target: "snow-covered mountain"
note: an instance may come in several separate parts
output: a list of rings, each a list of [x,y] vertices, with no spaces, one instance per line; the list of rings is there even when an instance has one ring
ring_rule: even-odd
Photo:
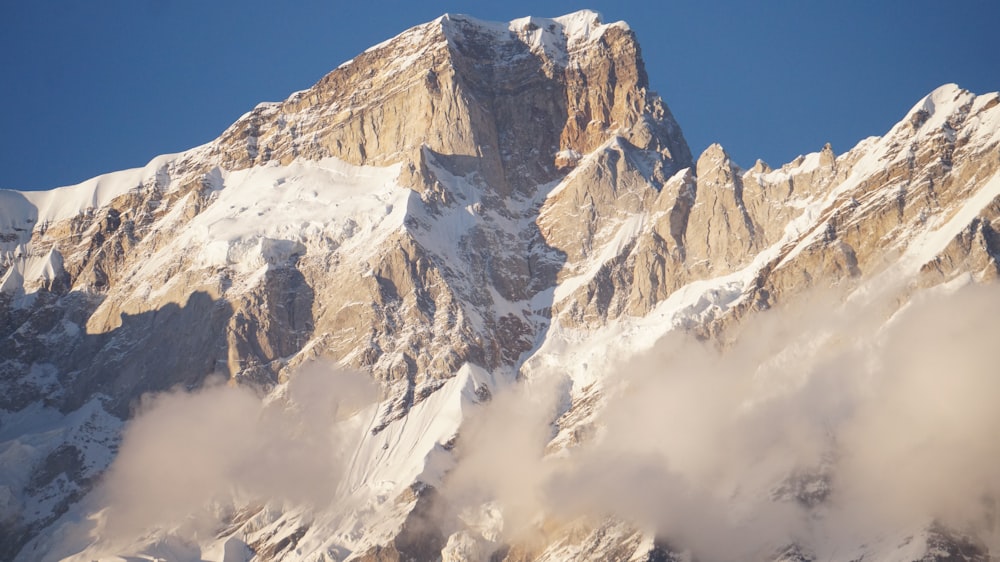
[[[524,18],[501,24],[449,14],[373,47],[283,102],[260,104],[208,145],[48,192],[0,192],[0,558],[23,560],[796,560],[989,560],[994,538],[1000,457],[990,433],[1000,419],[991,406],[990,334],[1000,242],[1000,97],[944,85],[920,100],[893,129],[837,156],[829,145],[775,169],[762,162],[741,170],[717,144],[694,160],[676,121],[649,84],[636,38],[624,22],[606,24],[592,11],[552,19]]]

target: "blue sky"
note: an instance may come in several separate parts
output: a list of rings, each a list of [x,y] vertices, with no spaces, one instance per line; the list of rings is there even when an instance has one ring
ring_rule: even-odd
[[[1000,89],[1000,3],[995,0],[771,1],[544,1],[466,2],[454,1],[293,1],[113,0],[7,0],[0,21],[0,104],[0,188],[33,189],[72,184],[105,172],[142,165],[158,154],[180,151],[209,141],[257,102],[281,100],[294,91],[307,88],[333,68],[369,46],[448,11],[502,22],[525,15],[554,16],[584,8],[597,9],[607,21],[626,20],[639,36],[651,83],[673,110],[695,155],[712,142],[721,142],[740,165],[749,166],[759,157],[775,166],[830,143],[839,154],[867,136],[883,133],[921,97],[940,84],[954,82],[979,94]]]

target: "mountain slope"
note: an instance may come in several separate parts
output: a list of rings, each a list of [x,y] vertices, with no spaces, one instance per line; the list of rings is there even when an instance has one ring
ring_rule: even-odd
[[[517,456],[521,442],[505,442],[508,431],[536,435],[553,458],[588,450],[614,406],[621,366],[659,348],[662,337],[681,331],[729,348],[753,337],[755,318],[823,287],[845,302],[887,307],[876,328],[927,288],[995,278],[1000,184],[1000,98],[944,85],[919,102],[892,130],[837,157],[829,146],[774,170],[761,162],[743,171],[715,144],[694,161],[676,121],[649,85],[635,36],[624,23],[603,24],[592,11],[552,19],[524,18],[503,25],[449,14],[370,49],[284,102],[259,105],[208,145],[44,194],[0,191],[0,378],[3,557],[29,560],[129,555],[236,560],[372,559],[666,559],[693,545],[664,542],[671,531],[621,512],[606,520],[540,511],[526,518],[543,531],[530,537],[510,531],[521,523],[500,488],[538,485],[497,476],[496,498],[458,489],[483,447],[523,468],[538,459]],[[93,487],[119,451],[133,451],[147,414],[140,415],[121,442],[122,428],[146,393],[209,387],[214,376],[265,396],[266,409],[240,415],[306,423],[312,415],[295,383],[316,360],[369,373],[379,385],[378,399],[316,425],[337,428],[336,448],[317,452],[341,459],[330,505],[305,505],[285,486],[300,476],[280,462],[266,485],[231,474],[234,496],[213,499],[211,531],[193,531],[176,521],[149,519],[149,529],[116,535],[101,514],[108,493]],[[961,537],[926,520],[910,531],[913,553],[862,537],[839,551],[888,559],[968,547]],[[770,557],[791,560],[823,555],[824,541],[803,542]],[[252,466],[276,443],[263,438],[232,454]],[[508,411],[500,434],[475,420]],[[104,482],[111,490],[128,468],[121,459]],[[474,477],[490,482],[488,466]],[[337,401],[344,388],[325,389]]]

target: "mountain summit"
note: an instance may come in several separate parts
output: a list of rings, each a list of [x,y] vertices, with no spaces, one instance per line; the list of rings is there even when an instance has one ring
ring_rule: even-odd
[[[829,392],[794,404],[828,405],[778,424],[801,432],[728,430],[732,415],[752,426],[773,399],[828,382],[832,357],[873,381],[880,362],[857,359],[896,335],[894,321],[928,296],[994,280],[1000,271],[1000,97],[943,85],[922,100],[891,130],[838,155],[829,145],[775,169],[761,162],[744,171],[716,144],[694,159],[667,105],[651,90],[635,35],[624,22],[606,24],[587,10],[556,18],[522,18],[503,24],[448,14],[369,49],[283,102],[260,104],[207,145],[50,192],[0,191],[0,553],[4,560],[112,559],[257,560],[680,560],[682,556],[795,560],[962,556],[987,561],[986,540],[927,510],[867,534],[838,525],[864,479],[853,475],[855,422],[871,428],[864,394]],[[853,331],[831,320],[763,329],[787,307],[813,298],[822,289],[824,309],[880,311]],[[667,387],[646,374],[651,363],[733,374]],[[667,351],[680,333],[693,336],[687,346],[727,350],[712,360]],[[765,533],[738,517],[741,511],[776,514]],[[719,415],[674,418],[696,403]],[[703,534],[715,529],[728,549],[716,552]],[[754,450],[735,460],[701,449]]]
[[[329,74],[311,89],[295,94],[281,104],[261,104],[222,135],[213,151],[228,170],[276,161],[287,163],[298,157],[317,159],[331,156],[358,166],[422,161],[421,149],[444,155],[473,157],[494,192],[505,195],[556,179],[561,167],[572,165],[572,154],[586,154],[618,134],[640,149],[659,151],[671,171],[690,165],[690,153],[677,124],[663,102],[650,89],[636,38],[625,23],[602,24],[595,12],[583,11],[554,19],[524,18],[503,25],[459,15],[446,15],[369,49]]]

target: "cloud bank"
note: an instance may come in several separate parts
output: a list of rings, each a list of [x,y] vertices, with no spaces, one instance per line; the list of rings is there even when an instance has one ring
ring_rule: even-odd
[[[995,287],[969,286],[952,293],[924,292],[897,312],[892,304],[845,305],[831,295],[812,294],[795,304],[750,318],[726,349],[673,333],[640,357],[608,367],[601,398],[590,402],[592,420],[580,443],[554,452],[549,444],[561,429],[555,422],[567,407],[568,379],[554,371],[494,392],[492,400],[467,413],[454,452],[455,461],[440,490],[445,506],[437,523],[447,535],[469,524],[490,549],[505,543],[547,545],[545,533],[582,519],[595,523],[614,515],[703,560],[766,559],[793,542],[823,559],[841,545],[856,545],[934,522],[996,542],[1000,485],[1000,407],[1000,372],[994,350],[1000,296]],[[197,540],[216,532],[228,506],[258,502],[329,509],[357,438],[337,423],[375,400],[375,389],[369,376],[332,371],[318,363],[297,374],[281,396],[265,401],[245,389],[216,385],[193,393],[177,392],[150,398],[127,429],[119,454],[95,498],[102,515],[98,535],[108,542],[135,540],[154,527]]]
[[[496,501],[513,527],[504,530],[508,540],[524,540],[524,525],[615,515],[705,560],[761,559],[794,542],[820,554],[838,544],[857,544],[934,522],[988,539],[995,534],[995,498],[1000,497],[1000,407],[1000,371],[994,349],[1000,297],[995,287],[969,286],[952,293],[926,292],[890,317],[891,304],[844,305],[829,295],[812,294],[792,306],[766,312],[743,327],[736,342],[724,350],[674,333],[650,352],[623,365],[613,365],[605,380],[605,400],[595,420],[594,438],[556,454],[543,455],[558,409],[560,386],[552,382],[528,385],[496,400],[463,429],[459,463],[446,490],[452,502],[467,509],[487,496]]]

